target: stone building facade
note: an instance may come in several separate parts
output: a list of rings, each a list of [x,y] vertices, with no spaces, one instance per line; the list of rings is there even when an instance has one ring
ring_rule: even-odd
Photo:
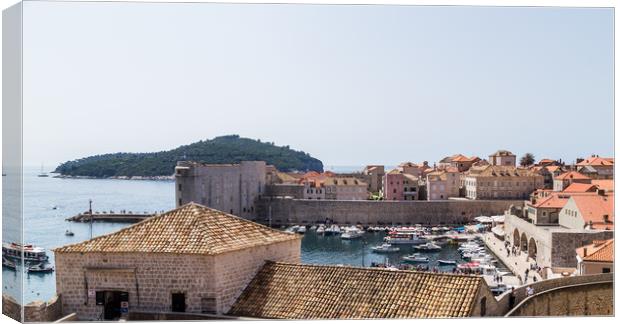
[[[516,154],[515,156],[512,152],[505,150],[499,150],[494,153],[490,155],[489,156],[489,162],[491,165],[500,166],[511,166],[515,167],[516,165]]]
[[[228,213],[246,218],[253,219],[256,214],[255,207],[256,200],[265,192],[267,164],[263,161],[243,161],[238,164],[207,164],[179,161],[175,169],[175,191],[177,207],[192,202],[198,203]]]
[[[62,297],[62,309],[65,314],[76,312],[80,320],[113,319],[125,316],[132,312],[182,312],[219,314],[226,313],[241,292],[267,260],[299,263],[301,238],[297,235],[277,231],[197,204],[189,204],[169,212],[149,219],[111,234],[98,237],[81,243],[65,246],[54,250],[56,263],[56,290]]]
[[[368,184],[368,191],[375,194],[381,192],[383,188],[382,185],[383,176],[385,175],[385,167],[382,165],[367,165],[362,172],[364,179]]]
[[[426,184],[427,200],[443,200],[460,196],[460,174],[457,168],[453,167],[448,167],[443,170],[439,170],[426,174]]]
[[[544,187],[544,177],[528,169],[524,169],[511,166],[488,165],[479,167],[472,167],[464,176],[465,196],[470,199],[527,199],[536,189],[540,189]]]

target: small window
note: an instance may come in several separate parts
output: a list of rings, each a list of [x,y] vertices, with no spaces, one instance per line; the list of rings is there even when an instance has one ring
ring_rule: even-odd
[[[178,186],[178,191],[182,191],[182,184],[179,183]]]
[[[611,272],[610,268],[603,268],[602,271],[602,273],[610,273]]]

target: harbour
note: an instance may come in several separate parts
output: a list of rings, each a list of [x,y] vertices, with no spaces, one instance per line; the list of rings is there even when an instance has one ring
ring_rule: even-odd
[[[24,177],[25,196],[24,213],[28,229],[24,238],[25,242],[45,249],[49,258],[48,262],[51,267],[55,266],[52,249],[61,246],[90,239],[90,223],[65,221],[68,216],[82,215],[82,219],[86,221],[89,199],[93,199],[93,209],[113,211],[132,210],[169,210],[175,207],[171,198],[175,183],[168,182],[143,180],[138,181],[105,179],[67,179],[48,177],[38,177],[39,170],[35,167],[26,170]],[[302,241],[301,259],[303,263],[360,266],[382,265],[386,264],[395,265],[402,263],[402,258],[417,252],[411,245],[399,245],[400,251],[396,253],[374,253],[371,248],[385,243],[384,238],[387,234],[384,225],[383,230],[366,230],[360,238],[342,239],[342,235],[320,235],[308,225]],[[55,276],[53,272],[24,272],[24,295],[26,302],[51,299],[55,292]],[[437,260],[455,260],[459,263],[467,262],[458,254],[458,245],[446,245],[440,252],[428,253],[429,263],[425,265],[430,271],[453,272],[454,265],[439,264]],[[121,222],[107,220],[95,221],[92,227],[94,237],[110,233],[125,227],[140,219],[125,219]],[[3,285],[5,290],[18,296],[19,287],[14,284],[17,271],[3,266]],[[20,241],[16,233],[4,232],[5,242]],[[103,217],[110,217],[110,212],[93,215]],[[472,238],[472,234],[462,234],[463,239]],[[140,218],[144,215],[132,213],[131,217]],[[74,236],[64,235],[70,230]],[[17,268],[23,270],[18,264]]]

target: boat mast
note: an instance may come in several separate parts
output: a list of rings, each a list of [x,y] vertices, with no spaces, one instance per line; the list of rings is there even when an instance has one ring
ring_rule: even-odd
[[[90,223],[90,239],[94,238],[93,237],[93,222],[92,205],[92,199],[89,199],[89,205]]]

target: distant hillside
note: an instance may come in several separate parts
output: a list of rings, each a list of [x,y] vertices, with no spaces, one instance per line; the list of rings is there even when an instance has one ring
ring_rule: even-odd
[[[290,171],[294,170],[305,171],[313,170],[321,172],[323,168],[322,162],[301,151],[295,151],[286,146],[277,146],[272,143],[267,143],[234,135],[228,135],[179,147],[172,150],[152,153],[116,153],[92,156],[62,163],[54,171],[66,176],[79,176],[105,178],[110,177],[124,177],[141,176],[148,177],[172,175],[177,161],[184,160],[197,161],[207,163],[236,163],[243,161],[263,160],[283,171]]]

